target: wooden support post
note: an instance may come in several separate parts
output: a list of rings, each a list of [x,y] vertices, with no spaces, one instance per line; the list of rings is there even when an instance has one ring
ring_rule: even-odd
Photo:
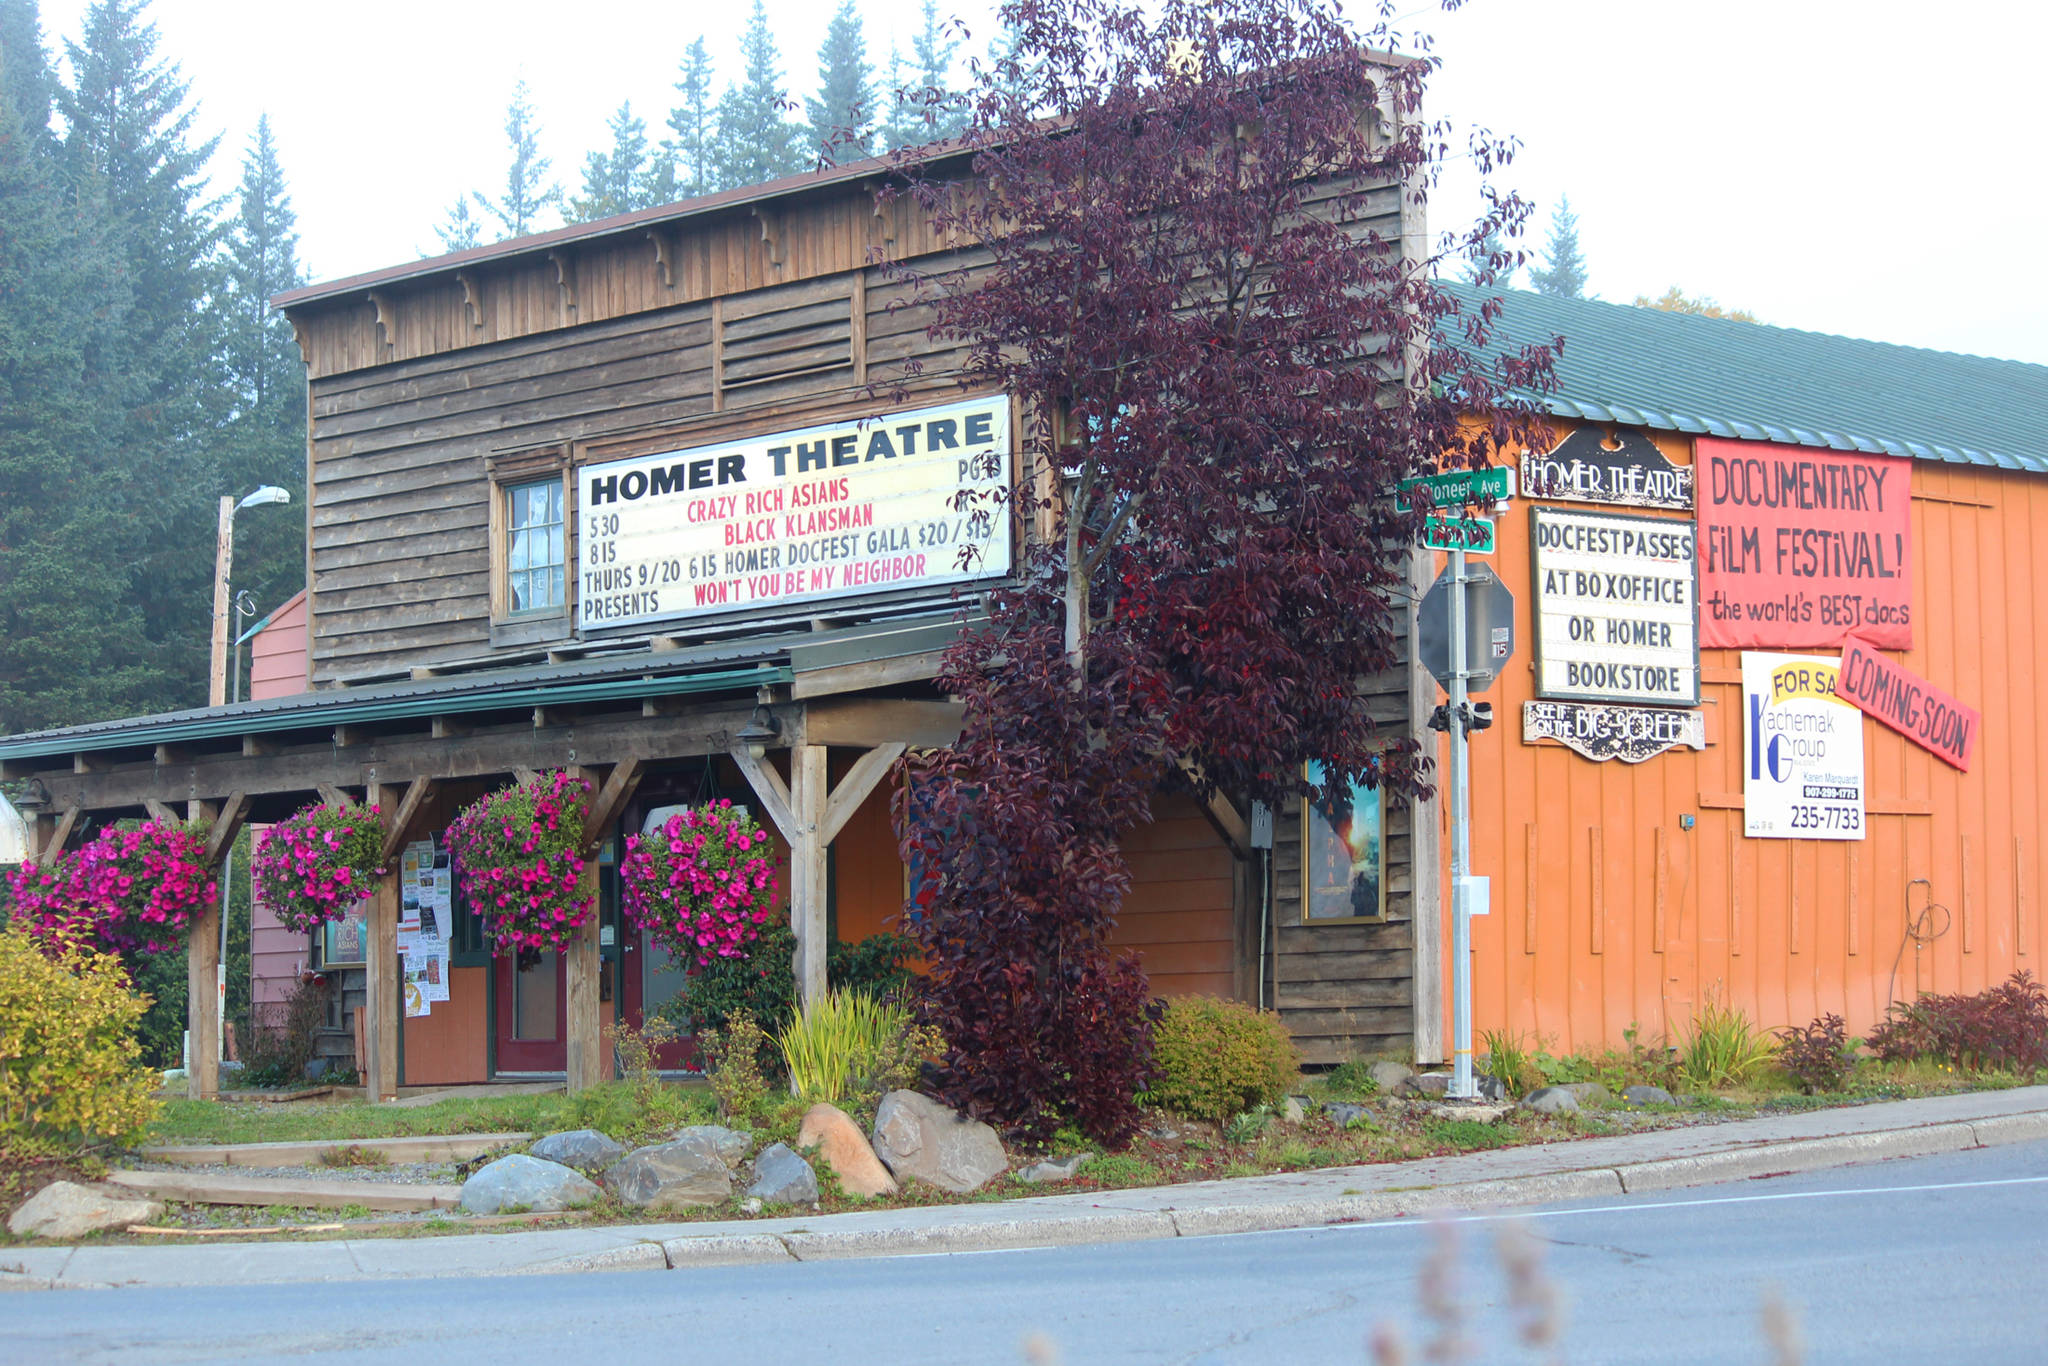
[[[219,1094],[219,1060],[220,940],[222,907],[229,890],[222,885],[214,904],[192,919],[187,930],[188,983],[187,988],[187,1094],[190,1099],[212,1099]],[[231,847],[248,808],[246,796],[238,791],[219,809],[197,801],[188,805],[188,820],[213,822],[202,856],[215,868]]]
[[[822,999],[827,989],[826,962],[828,928],[825,823],[829,797],[825,745],[797,745],[791,749],[790,806],[797,832],[792,844],[792,923],[798,942],[795,965],[801,1006],[807,1010]]]
[[[608,1079],[609,1069],[605,1067],[602,1035],[600,917],[594,914],[566,947],[566,1083],[569,1093],[579,1092]],[[597,860],[586,860],[579,883],[579,895],[596,899],[599,889]]]
[[[364,1082],[368,1098],[373,1102],[396,1099],[398,1060],[398,1031],[402,1026],[402,991],[396,939],[397,925],[401,909],[401,874],[396,860],[388,860],[371,902],[367,930],[365,992],[363,1004]]]

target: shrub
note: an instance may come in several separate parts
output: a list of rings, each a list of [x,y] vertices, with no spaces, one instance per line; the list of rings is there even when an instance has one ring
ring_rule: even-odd
[[[1743,1011],[1708,996],[1685,1033],[1676,1067],[1678,1078],[1689,1088],[1705,1090],[1740,1085],[1754,1077],[1777,1054],[1772,1038],[1755,1027]]]
[[[134,1029],[148,1002],[132,989],[119,960],[88,948],[42,946],[21,927],[0,930],[0,1146],[75,1146],[100,1140],[123,1145],[139,1135],[156,1114],[151,1095],[158,1078],[140,1064]]]
[[[1276,1105],[1298,1078],[1301,1057],[1276,1013],[1258,1011],[1241,1003],[1192,995],[1169,1000],[1154,1032],[1154,1079],[1144,1095],[1145,1102],[1195,1118],[1221,1122],[1262,1105]]]
[[[1815,1019],[1803,1029],[1788,1028],[1779,1033],[1778,1062],[1808,1094],[1841,1090],[1855,1061],[1843,1019],[1831,1012]]]
[[[515,948],[560,950],[568,945],[594,913],[595,897],[583,894],[583,826],[581,806],[590,784],[558,770],[489,794],[460,811],[446,834],[460,869],[465,897],[482,920],[500,954]]]
[[[758,824],[723,801],[678,812],[655,833],[629,836],[620,869],[625,914],[679,960],[701,968],[716,961],[742,958],[769,916],[777,892],[769,838]]]
[[[736,1009],[719,1029],[706,1031],[698,1036],[711,1089],[721,1117],[729,1122],[754,1114],[764,1105],[769,1091],[760,1060],[772,1048],[772,1041],[752,1014],[744,1009]]]
[[[312,804],[263,831],[256,840],[249,867],[256,896],[290,930],[305,934],[339,918],[374,890],[374,880],[381,872],[382,831],[376,806]]]
[[[2023,969],[2002,985],[1974,995],[1923,995],[1913,1002],[1894,1004],[1868,1040],[1877,1056],[1889,1062],[1932,1057],[1960,1068],[2008,1068],[2026,1072],[2048,1067],[2048,993]]]
[[[1540,1084],[1543,1074],[1536,1065],[1534,1053],[1526,1043],[1523,1034],[1491,1029],[1483,1034],[1483,1045],[1487,1054],[1487,1072],[1502,1082],[1511,1096],[1519,1097]]]
[[[1371,1062],[1362,1060],[1350,1060],[1336,1066],[1325,1075],[1324,1080],[1331,1095],[1341,1098],[1367,1099],[1378,1094],[1380,1087],[1371,1072]]]
[[[252,1029],[243,1049],[243,1082],[256,1087],[288,1087],[302,1082],[316,1051],[318,1032],[326,1019],[327,987],[320,978],[302,978],[284,1001],[267,1005],[259,1016],[252,1010]]]

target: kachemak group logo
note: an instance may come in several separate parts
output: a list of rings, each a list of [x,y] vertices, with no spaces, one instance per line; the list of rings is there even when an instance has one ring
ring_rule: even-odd
[[[1748,653],[1743,654],[1744,715],[1746,723],[1745,832],[1750,837],[1863,839],[1864,793],[1862,714],[1837,696],[1838,662],[1828,658]]]

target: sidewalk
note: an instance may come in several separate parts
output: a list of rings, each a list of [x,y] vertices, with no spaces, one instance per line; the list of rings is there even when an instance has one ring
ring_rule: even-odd
[[[0,1289],[275,1283],[692,1267],[902,1254],[975,1251],[1287,1229],[1396,1216],[1607,1197],[2048,1138],[2048,1086],[1903,1101],[1421,1160],[1115,1192],[1072,1193],[991,1203],[744,1221],[650,1224],[412,1238],[160,1246],[23,1247],[0,1250]]]

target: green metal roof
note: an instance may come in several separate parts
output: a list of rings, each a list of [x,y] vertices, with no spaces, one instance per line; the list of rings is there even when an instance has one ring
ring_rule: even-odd
[[[2048,367],[1646,308],[1512,291],[1495,291],[1504,301],[1495,340],[1508,349],[1564,337],[1555,391],[1536,398],[1559,417],[1725,437],[1900,455],[1963,464],[2048,472]],[[1470,286],[1451,285],[1450,290],[1468,303],[1480,297]]]

